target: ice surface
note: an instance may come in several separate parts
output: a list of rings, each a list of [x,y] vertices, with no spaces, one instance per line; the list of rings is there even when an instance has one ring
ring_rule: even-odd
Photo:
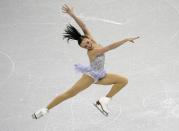
[[[63,0],[1,0],[0,3],[0,98],[0,130],[5,131],[43,131],[147,131],[178,131],[179,129],[179,65],[179,0],[173,0],[92,0],[88,1],[80,0],[67,1]],[[92,33],[97,42],[105,46],[115,41],[129,37],[140,36],[136,43],[127,43],[112,51],[106,53],[105,69],[109,72],[123,75],[127,77],[129,82],[113,99],[109,107],[112,113],[109,117],[105,117],[97,110],[92,105],[99,97],[104,96],[110,90],[111,86],[97,85],[93,85],[73,98],[62,103],[51,110],[49,115],[38,120],[33,120],[30,115],[35,111],[47,105],[54,97],[74,84],[81,76],[75,73],[73,66],[76,63],[89,63],[85,50],[80,48],[76,42],[71,42],[68,44],[61,38],[66,24],[70,23],[78,27],[76,23],[68,16],[61,13],[61,8],[65,3],[74,6],[76,14],[84,21]]]

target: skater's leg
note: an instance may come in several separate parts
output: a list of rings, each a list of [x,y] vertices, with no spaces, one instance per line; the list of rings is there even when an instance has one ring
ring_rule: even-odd
[[[83,90],[89,87],[94,81],[94,79],[89,76],[84,74],[72,87],[63,93],[59,95],[50,102],[47,107],[49,110],[52,108],[65,100],[66,100],[74,96]]]
[[[115,74],[107,73],[107,75],[103,78],[94,84],[109,85],[113,84],[111,89],[107,95],[102,97],[97,101],[96,102],[94,105],[100,110],[100,112],[106,116],[108,116],[108,115],[110,112],[107,106],[110,101],[111,101],[113,96],[127,84],[128,82],[127,78],[124,77],[120,75]]]
[[[114,83],[111,89],[107,94],[106,97],[112,97],[119,91],[127,84],[127,81],[124,81],[126,82],[115,84]]]
[[[111,89],[107,95],[105,96],[108,97],[112,97],[119,91],[128,83],[128,79],[125,77],[120,75],[109,73],[107,73],[107,75],[96,83],[94,84],[109,85],[113,84],[112,88]]]

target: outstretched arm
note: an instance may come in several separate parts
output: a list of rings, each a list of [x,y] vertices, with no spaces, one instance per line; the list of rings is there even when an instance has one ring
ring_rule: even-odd
[[[97,55],[99,55],[111,50],[116,48],[127,42],[129,42],[136,43],[133,41],[141,37],[138,36],[138,37],[128,38],[124,39],[120,41],[115,42],[102,48],[99,48],[95,49],[94,53]]]
[[[91,36],[91,34],[89,30],[86,26],[84,22],[77,16],[75,14],[73,10],[73,7],[69,7],[69,6],[65,4],[62,8],[64,14],[65,13],[66,13],[70,15],[76,22],[80,27],[84,33],[86,35]]]

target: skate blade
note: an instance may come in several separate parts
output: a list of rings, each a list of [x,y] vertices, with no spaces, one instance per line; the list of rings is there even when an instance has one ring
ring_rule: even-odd
[[[99,108],[97,104],[94,103],[93,104],[102,114],[107,117],[108,116],[108,113],[101,109],[102,107],[100,108],[100,107]],[[101,106],[101,105],[100,106]]]
[[[34,114],[36,113],[32,114],[32,118],[35,119],[37,119],[36,115]]]

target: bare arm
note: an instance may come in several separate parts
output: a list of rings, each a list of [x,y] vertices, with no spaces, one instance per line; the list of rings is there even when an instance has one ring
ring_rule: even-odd
[[[102,48],[98,48],[94,50],[94,53],[97,55],[99,55],[111,50],[116,48],[122,45],[127,42],[131,42],[134,43],[134,40],[139,38],[140,37],[135,37],[133,38],[127,38],[120,41],[115,42]]]
[[[72,7],[71,8],[67,5],[66,4],[61,8],[63,9],[63,13],[66,13],[70,15],[80,27],[84,33],[86,35],[91,36],[91,34],[89,30],[86,26],[84,22],[76,15],[75,14]]]
[[[85,24],[79,17],[74,14],[71,15],[71,16],[81,28],[85,35],[91,36],[91,34],[89,30]]]

